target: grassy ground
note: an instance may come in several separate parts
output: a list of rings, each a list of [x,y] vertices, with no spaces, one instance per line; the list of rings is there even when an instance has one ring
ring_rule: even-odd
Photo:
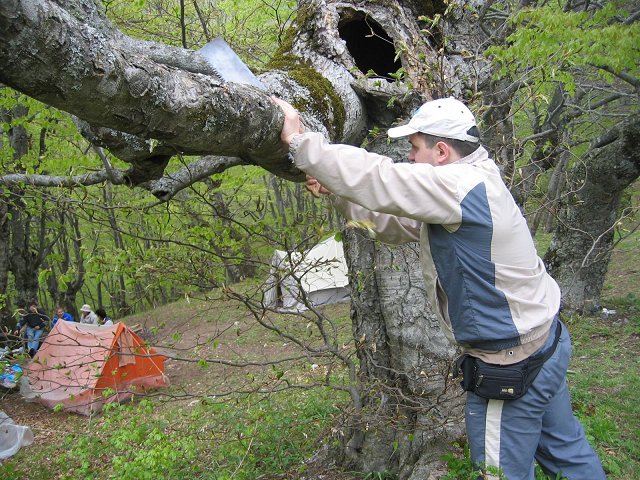
[[[347,398],[338,392],[325,389],[286,391],[269,395],[217,396],[242,386],[253,390],[262,385],[311,384],[330,372],[330,365],[306,360],[282,366],[250,366],[239,368],[215,363],[217,357],[245,361],[278,358],[296,351],[288,341],[257,328],[253,319],[234,303],[221,297],[208,300],[185,300],[127,319],[125,323],[142,325],[144,333],[181,360],[166,363],[172,386],[163,398],[140,399],[128,405],[111,407],[102,415],[92,418],[48,411],[38,405],[23,402],[18,394],[0,393],[0,408],[21,425],[30,425],[37,440],[0,466],[0,478],[8,480],[83,479],[247,479],[342,479],[363,477],[335,472],[323,472],[323,478],[308,471],[305,461],[317,450]],[[574,354],[569,376],[574,407],[612,480],[640,479],[640,405],[635,394],[640,390],[640,300],[637,288],[640,273],[639,238],[625,240],[612,259],[603,302],[607,315],[566,319],[573,338]],[[274,319],[275,325],[297,334],[304,332],[310,342],[320,341],[316,331],[307,322],[285,317]],[[341,342],[349,338],[348,304],[329,307],[325,313],[336,321]],[[203,357],[214,361],[200,362]]]
[[[234,479],[301,478],[306,468],[305,461],[319,447],[319,441],[347,399],[343,393],[325,388],[306,388],[330,375],[339,382],[340,372],[330,374],[331,363],[319,358],[264,365],[259,363],[298,354],[295,344],[256,326],[255,320],[235,303],[215,293],[213,298],[185,300],[125,319],[126,324],[140,326],[143,334],[165,353],[179,359],[166,362],[166,371],[172,386],[162,390],[162,397],[145,398],[123,406],[111,406],[101,415],[91,418],[47,410],[37,404],[24,402],[18,393],[0,392],[0,406],[18,425],[29,425],[37,438],[33,445],[22,449],[0,468],[0,479],[63,480],[108,479]],[[313,345],[321,344],[318,332],[309,326],[309,319],[278,315],[270,319],[270,324]],[[327,306],[323,310],[328,318],[336,319],[336,341],[349,344],[350,329],[347,304]],[[248,395],[229,392],[269,390],[281,392]],[[217,363],[220,358],[243,366]]]
[[[640,479],[640,409],[636,395],[640,388],[640,347],[640,298],[630,297],[609,302],[609,309],[616,309],[616,315],[598,318],[573,318],[568,323],[574,345],[574,356],[569,375],[574,410],[584,425],[590,440],[596,447],[610,478],[629,479]]]

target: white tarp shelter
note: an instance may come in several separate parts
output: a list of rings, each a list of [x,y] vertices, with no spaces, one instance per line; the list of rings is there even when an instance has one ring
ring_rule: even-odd
[[[32,444],[34,440],[34,436],[30,427],[17,425],[15,423],[5,412],[0,411],[0,463],[17,453],[20,448]]]
[[[264,299],[265,306],[281,311],[293,312],[306,310],[305,302],[312,305],[322,305],[348,301],[350,295],[346,264],[342,242],[338,241],[332,236],[319,243],[311,249],[303,253],[297,252],[289,253],[285,251],[276,250],[272,256],[270,274],[267,283],[267,289]]]

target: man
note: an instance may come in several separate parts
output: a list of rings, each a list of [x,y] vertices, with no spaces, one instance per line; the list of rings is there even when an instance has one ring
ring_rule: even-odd
[[[534,458],[553,479],[558,472],[570,479],[601,479],[605,476],[597,456],[586,440],[583,428],[573,415],[566,382],[566,372],[571,350],[569,334],[559,320],[560,288],[547,272],[537,253],[524,218],[501,178],[498,168],[481,146],[474,116],[464,104],[450,97],[425,103],[406,124],[389,130],[390,138],[407,137],[411,145],[408,163],[394,163],[391,159],[350,146],[329,144],[317,133],[304,133],[296,110],[284,101],[274,98],[286,115],[280,138],[288,145],[296,166],[309,175],[307,185],[309,189],[332,195],[333,204],[347,219],[372,221],[378,239],[391,243],[420,242],[421,260],[427,293],[446,335],[469,356],[463,365],[508,366],[497,370],[501,373],[532,364],[539,363],[538,375],[526,375],[532,383],[521,397],[510,387],[488,395],[484,390],[492,386],[472,369],[466,369],[464,378],[467,395],[465,418],[472,459],[475,465],[497,467],[507,479],[534,479]]]
[[[60,307],[56,308],[56,313],[53,318],[51,327],[53,328],[56,324],[58,320],[63,320],[65,321],[74,322],[74,320],[73,316],[69,313],[64,311],[64,309]]]
[[[92,310],[91,305],[85,304],[81,307],[80,312],[81,312],[80,317],[79,323],[86,324],[98,325],[98,318],[96,314]]]
[[[15,336],[19,335],[21,329],[26,325],[27,349],[28,354],[33,357],[39,348],[40,344],[40,340],[49,319],[38,307],[37,302],[34,301],[29,304],[28,311],[20,320],[17,324],[14,332]]]
[[[98,320],[97,324],[103,326],[110,326],[114,325],[114,324],[113,320],[109,317],[108,316],[105,309],[103,308],[98,308],[95,312],[98,319]]]

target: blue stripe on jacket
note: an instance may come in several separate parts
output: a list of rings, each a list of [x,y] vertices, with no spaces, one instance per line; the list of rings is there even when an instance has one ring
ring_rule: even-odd
[[[461,203],[462,219],[460,227],[452,234],[440,225],[428,225],[431,252],[441,286],[447,295],[449,316],[456,341],[460,344],[487,350],[501,350],[522,344],[504,293],[495,287],[495,266],[491,257],[491,247],[493,232],[493,223],[484,183],[480,183],[469,192]]]

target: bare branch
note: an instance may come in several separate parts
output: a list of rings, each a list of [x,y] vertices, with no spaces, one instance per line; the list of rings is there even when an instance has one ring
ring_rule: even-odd
[[[220,173],[231,167],[246,164],[242,159],[234,157],[226,157],[206,156],[187,165],[178,171],[164,176],[156,180],[152,180],[138,184],[141,188],[146,189],[163,202],[169,200],[178,192],[216,173]],[[131,170],[112,169],[103,151],[96,147],[96,151],[105,164],[105,170],[97,171],[82,175],[71,176],[12,174],[0,176],[0,184],[8,185],[27,184],[32,186],[57,188],[62,187],[70,188],[100,184],[107,181],[115,185],[130,185]]]
[[[115,184],[117,181],[117,177],[114,172],[111,164],[108,158],[101,148],[92,145],[92,147],[103,163],[107,176],[112,184]]]
[[[605,71],[617,77],[633,86],[636,92],[640,91],[640,79],[622,71],[619,72],[615,70],[610,66],[606,65],[600,65],[590,64],[594,67]]]
[[[638,9],[629,16],[622,24],[629,25],[637,21],[640,17],[640,9]]]
[[[196,13],[201,25],[204,34],[206,39],[209,40],[211,39],[211,35],[208,28],[207,24],[207,20],[204,16],[202,11],[199,5],[196,0],[192,0]]]
[[[0,176],[0,184],[9,185],[26,184],[41,187],[66,187],[71,188],[81,186],[87,186],[102,183],[110,179],[108,175],[103,169],[102,171],[93,172],[82,175],[70,176],[61,176],[33,174],[33,175],[17,173]],[[119,169],[112,172],[115,180],[114,184],[125,184],[126,171]]]
[[[159,199],[163,201],[167,201],[173,197],[176,193],[183,189],[216,173],[220,173],[231,167],[247,164],[242,159],[235,157],[228,157],[206,156],[189,164],[182,169],[174,173],[168,174],[157,180],[153,180],[139,186],[148,190]]]

